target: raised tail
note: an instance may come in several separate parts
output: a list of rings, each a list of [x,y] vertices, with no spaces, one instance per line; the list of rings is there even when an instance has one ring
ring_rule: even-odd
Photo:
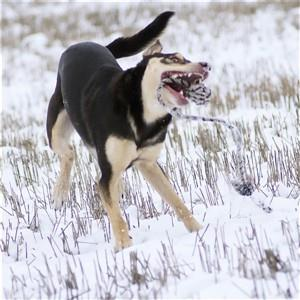
[[[118,38],[106,46],[111,52],[115,58],[125,57],[134,55],[140,52],[144,49],[155,39],[159,36],[166,27],[170,18],[175,14],[171,11],[166,11],[158,16],[155,20],[142,30],[136,34],[130,37],[125,37],[127,38],[122,37]]]

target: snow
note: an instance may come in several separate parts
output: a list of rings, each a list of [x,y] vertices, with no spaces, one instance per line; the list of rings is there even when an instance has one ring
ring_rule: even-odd
[[[251,12],[245,11],[246,4],[236,4],[239,9],[229,9],[233,4],[210,4],[126,3],[50,3],[2,4],[2,17],[5,21],[2,30],[2,126],[1,149],[2,181],[1,221],[2,281],[4,299],[68,298],[172,298],[211,299],[299,297],[299,226],[298,219],[300,195],[299,176],[299,102],[295,90],[299,89],[300,70],[299,47],[299,8],[282,4],[259,5]],[[189,233],[170,209],[135,170],[129,170],[124,177],[125,193],[121,203],[134,245],[115,254],[108,218],[97,205],[93,189],[98,170],[91,157],[76,135],[73,140],[77,154],[74,169],[70,200],[61,212],[51,209],[51,190],[58,173],[58,160],[47,145],[45,123],[48,102],[55,84],[58,60],[65,47],[77,41],[92,40],[105,44],[122,34],[131,34],[142,28],[160,12],[167,9],[174,9],[178,12],[161,38],[165,52],[180,52],[193,61],[207,61],[214,67],[207,82],[215,95],[217,103],[198,108],[191,105],[186,111],[205,116],[212,114],[237,123],[245,135],[248,172],[253,176],[257,188],[251,197],[244,197],[238,194],[230,184],[223,159],[227,155],[230,166],[233,147],[230,131],[221,131],[210,125],[177,121],[171,126],[160,161],[177,192],[204,228],[198,233]],[[139,61],[141,54],[118,60],[123,68],[131,67]],[[262,205],[273,209],[269,214],[264,211]]]

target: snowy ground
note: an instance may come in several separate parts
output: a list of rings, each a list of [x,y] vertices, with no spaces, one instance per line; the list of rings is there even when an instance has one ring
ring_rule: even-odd
[[[269,4],[238,3],[216,4],[107,4],[85,3],[2,4],[2,96],[1,179],[2,203],[1,241],[3,298],[25,299],[48,298],[55,299],[138,298],[296,298],[299,292],[299,255],[300,235],[298,219],[300,194],[300,164],[299,29],[299,8],[295,3]],[[129,170],[124,177],[125,192],[121,204],[134,242],[134,246],[114,254],[109,222],[93,190],[97,168],[77,136],[73,138],[77,153],[70,198],[62,213],[51,209],[51,190],[58,171],[58,160],[48,148],[45,131],[45,119],[48,102],[54,87],[59,56],[65,47],[77,41],[92,40],[105,44],[122,34],[129,35],[142,28],[158,14],[167,8],[178,12],[161,39],[165,51],[179,51],[192,60],[209,62],[213,67],[208,83],[213,91],[211,103],[204,108],[189,107],[189,112],[217,116],[234,121],[243,133],[246,167],[256,186],[255,193],[250,197],[243,197],[236,193],[228,181],[230,174],[234,174],[232,153],[234,149],[230,133],[223,128],[204,124],[177,121],[172,124],[160,162],[178,192],[205,228],[197,234],[188,233],[169,208],[135,170]],[[124,68],[134,65],[141,58],[137,56],[119,61]],[[273,209],[270,213],[265,212],[257,203]]]

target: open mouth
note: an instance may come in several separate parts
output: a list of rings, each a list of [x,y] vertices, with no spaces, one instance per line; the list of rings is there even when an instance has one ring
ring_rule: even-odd
[[[211,93],[210,89],[205,86],[202,82],[207,78],[209,72],[201,73],[193,73],[178,71],[167,71],[162,74],[161,79],[163,83],[165,88],[176,98],[178,105],[185,105],[189,103],[189,100],[191,100],[197,104],[201,104],[205,103],[209,101],[208,99]]]

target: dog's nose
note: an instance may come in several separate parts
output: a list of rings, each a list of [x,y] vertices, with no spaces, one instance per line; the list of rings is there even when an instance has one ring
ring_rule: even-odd
[[[200,66],[208,70],[209,72],[211,70],[211,66],[206,62],[201,62],[198,64],[202,65]]]

